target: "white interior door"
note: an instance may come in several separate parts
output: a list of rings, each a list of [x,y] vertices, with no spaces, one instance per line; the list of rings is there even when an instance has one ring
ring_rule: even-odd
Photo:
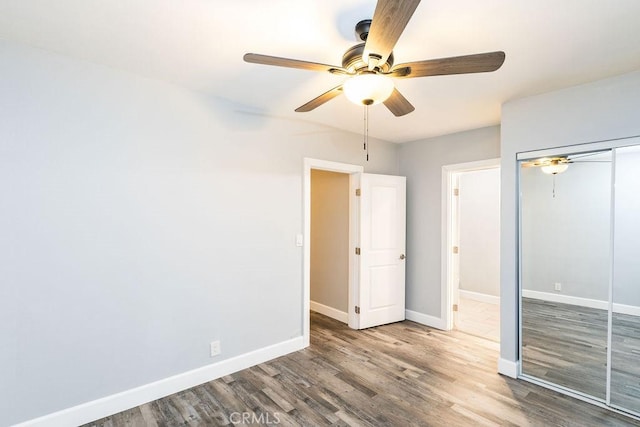
[[[360,185],[360,276],[358,298],[359,306],[359,329],[405,320],[405,265],[406,217],[406,178],[397,176],[362,174]]]

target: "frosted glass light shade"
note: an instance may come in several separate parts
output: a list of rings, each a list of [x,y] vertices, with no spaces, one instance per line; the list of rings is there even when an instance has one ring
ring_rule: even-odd
[[[569,165],[565,163],[552,163],[552,164],[544,166],[541,167],[542,172],[548,174],[554,174],[552,175],[559,174],[565,172],[568,168]]]
[[[350,101],[358,105],[373,105],[384,101],[390,96],[394,89],[394,84],[391,78],[380,74],[368,73],[364,73],[352,77],[345,82],[343,86],[344,93]]]

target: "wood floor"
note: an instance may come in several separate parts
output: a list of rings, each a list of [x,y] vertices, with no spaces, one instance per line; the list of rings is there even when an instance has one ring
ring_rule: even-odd
[[[218,425],[391,426],[640,426],[639,422],[526,382],[511,379],[497,374],[498,343],[457,331],[443,332],[408,321],[360,331],[351,330],[346,325],[312,312],[311,346],[303,350],[92,423],[86,426],[214,426]]]
[[[458,303],[458,311],[454,313],[454,327],[460,331],[498,342],[500,337],[500,305],[460,297]]]

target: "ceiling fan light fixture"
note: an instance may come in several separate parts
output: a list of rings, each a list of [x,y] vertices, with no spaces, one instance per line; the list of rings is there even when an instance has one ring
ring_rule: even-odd
[[[564,172],[568,169],[569,165],[566,163],[562,163],[554,162],[552,163],[541,167],[542,172],[546,174],[556,175]]]
[[[374,105],[385,101],[392,93],[394,89],[394,84],[391,78],[381,74],[365,72],[348,79],[343,85],[343,89],[346,96],[350,101],[357,105]]]
[[[488,52],[461,56],[406,62],[394,67],[393,51],[395,46],[419,4],[421,0],[377,0],[372,19],[361,20],[356,26],[357,44],[346,50],[342,57],[342,67],[315,62],[251,53],[244,54],[244,60],[250,63],[332,73],[330,74],[351,76],[346,82],[327,91],[294,110],[298,112],[309,112],[331,100],[344,92],[354,104],[367,106],[383,102],[388,110],[397,117],[403,116],[415,110],[414,106],[395,88],[390,78],[409,78],[491,72],[500,68],[505,60],[505,53],[501,51]]]

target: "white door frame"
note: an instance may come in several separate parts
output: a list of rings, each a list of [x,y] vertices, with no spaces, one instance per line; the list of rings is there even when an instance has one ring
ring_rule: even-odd
[[[364,172],[364,166],[339,163],[330,161],[308,158],[304,158],[303,163],[303,223],[304,227],[303,236],[303,282],[302,303],[303,311],[302,315],[303,321],[303,339],[305,347],[310,345],[310,272],[311,252],[310,248],[311,226],[311,169],[350,174],[349,185],[350,189],[349,204],[349,246],[354,249],[357,245],[358,215],[358,208],[355,193],[355,189],[359,187],[360,173]],[[348,323],[351,328],[358,329],[358,320],[354,310],[352,310],[357,299],[358,286],[358,268],[357,259],[354,251],[350,249],[349,253],[348,306]]]
[[[453,326],[452,304],[454,284],[454,272],[452,267],[453,261],[452,253],[453,239],[453,225],[452,216],[453,194],[453,187],[452,183],[453,175],[457,173],[497,168],[500,168],[500,158],[494,158],[485,160],[463,163],[442,166],[442,193],[441,234],[441,312],[442,322],[446,330],[451,330]]]

